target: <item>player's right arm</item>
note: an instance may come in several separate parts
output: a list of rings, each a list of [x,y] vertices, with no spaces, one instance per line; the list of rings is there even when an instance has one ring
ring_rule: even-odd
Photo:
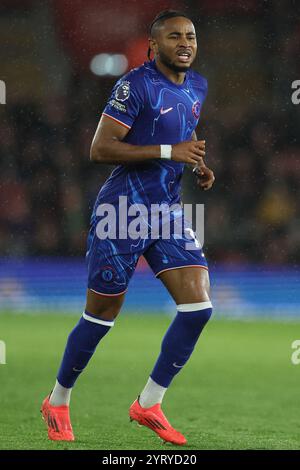
[[[130,130],[109,117],[102,115],[92,142],[90,153],[90,158],[92,162],[107,164],[126,164],[144,162],[148,160],[157,159],[161,159],[161,152],[160,145],[141,146],[129,144],[122,141]],[[172,145],[171,159],[178,162],[196,164],[201,161],[205,154],[205,143],[202,141],[188,141]]]

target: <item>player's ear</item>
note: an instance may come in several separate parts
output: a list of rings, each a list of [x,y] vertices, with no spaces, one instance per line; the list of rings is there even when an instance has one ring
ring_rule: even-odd
[[[148,57],[149,59],[152,51],[155,55],[157,51],[157,43],[155,39],[151,37],[148,40],[149,42]]]

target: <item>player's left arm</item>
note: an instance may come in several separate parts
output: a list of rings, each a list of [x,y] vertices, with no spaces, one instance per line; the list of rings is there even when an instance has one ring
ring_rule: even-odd
[[[194,167],[192,171],[196,175],[197,179],[197,185],[202,189],[206,190],[211,189],[212,186],[215,180],[214,174],[212,170],[207,167],[204,162],[204,161],[203,157],[200,162],[195,166]],[[192,140],[196,140],[197,142],[197,136],[195,131],[193,131],[192,136]],[[205,140],[204,142],[203,140],[204,144],[205,146]],[[205,152],[205,148],[204,146],[204,150]]]

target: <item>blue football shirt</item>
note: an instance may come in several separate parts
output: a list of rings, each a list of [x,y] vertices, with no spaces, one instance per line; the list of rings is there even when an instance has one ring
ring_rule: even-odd
[[[173,144],[191,140],[192,134],[198,123],[202,106],[207,93],[207,80],[194,70],[187,70],[183,84],[175,84],[159,71],[154,60],[145,63],[138,68],[133,69],[119,80],[115,85],[105,108],[103,114],[129,129],[124,141],[134,145],[150,145]],[[148,207],[152,204],[166,203],[170,205],[180,202],[180,183],[185,164],[165,159],[154,159],[143,163],[117,166],[101,189],[96,202],[96,206],[103,203],[118,204],[120,194],[128,197],[128,204],[141,203]]]

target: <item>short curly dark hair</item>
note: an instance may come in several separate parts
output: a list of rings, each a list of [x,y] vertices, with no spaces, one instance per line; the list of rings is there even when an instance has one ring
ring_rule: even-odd
[[[184,17],[190,20],[192,19],[185,13],[181,11],[177,10],[173,10],[169,9],[170,10],[164,10],[157,14],[153,20],[150,26],[149,31],[151,37],[153,34],[153,30],[155,27],[159,27],[165,21],[170,18],[180,17]],[[148,54],[147,55],[149,60],[150,60],[151,50],[149,46],[148,50]]]

